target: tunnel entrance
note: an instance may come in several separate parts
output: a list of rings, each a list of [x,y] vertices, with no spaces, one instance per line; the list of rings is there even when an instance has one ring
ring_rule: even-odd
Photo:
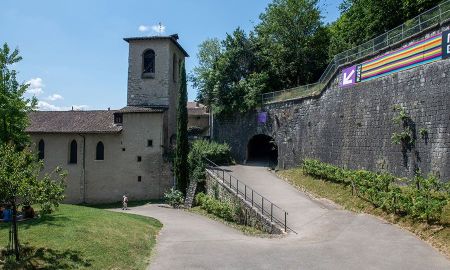
[[[247,162],[255,162],[262,163],[271,167],[276,167],[278,160],[278,148],[273,138],[266,135],[260,134],[252,137],[249,141],[247,147]]]

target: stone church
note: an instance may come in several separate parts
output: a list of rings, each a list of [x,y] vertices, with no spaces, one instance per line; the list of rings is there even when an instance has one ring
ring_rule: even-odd
[[[164,192],[173,185],[173,177],[171,171],[171,165],[168,160],[168,154],[175,141],[177,95],[180,85],[179,71],[182,63],[188,54],[178,42],[178,35],[165,36],[124,38],[129,45],[127,106],[118,110],[73,111],[32,111],[29,116],[30,122],[27,132],[30,134],[39,156],[44,161],[44,172],[49,172],[59,165],[69,173],[66,182],[66,203],[94,203],[119,201],[125,193],[131,200],[154,199],[162,197]]]

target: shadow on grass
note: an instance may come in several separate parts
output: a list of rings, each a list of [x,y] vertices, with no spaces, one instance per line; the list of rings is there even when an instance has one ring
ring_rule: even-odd
[[[33,226],[38,225],[47,225],[51,226],[64,227],[66,223],[71,219],[61,214],[55,213],[52,214],[49,214],[38,217],[32,219],[24,220],[19,220],[18,223],[20,229],[27,229]],[[11,225],[11,223],[0,223],[0,229],[3,228],[9,228]]]
[[[102,204],[80,204],[83,206],[101,209],[109,209],[122,208],[122,202],[118,202]],[[148,204],[157,204],[164,203],[164,199],[156,199],[154,200],[142,200],[132,201],[128,202],[128,207],[133,207],[142,206]]]
[[[79,251],[69,250],[62,251],[44,248],[36,248],[28,246],[22,246],[21,251],[21,260],[18,262],[15,261],[15,257],[11,254],[4,250],[2,250],[0,257],[0,268],[7,269],[48,269],[52,270],[61,269],[73,269],[86,268],[91,266],[91,260],[85,259]]]

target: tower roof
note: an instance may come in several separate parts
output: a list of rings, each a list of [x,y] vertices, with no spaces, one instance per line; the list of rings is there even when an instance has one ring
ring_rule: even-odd
[[[134,37],[124,38],[125,41],[129,43],[131,41],[150,40],[169,40],[173,42],[183,53],[186,56],[184,57],[189,57],[188,53],[184,50],[184,49],[178,42],[178,34],[173,34],[175,35],[165,36],[156,36],[138,37]]]

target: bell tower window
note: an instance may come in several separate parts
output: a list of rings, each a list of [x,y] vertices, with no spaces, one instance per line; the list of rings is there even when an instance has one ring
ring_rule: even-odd
[[[152,78],[154,77],[155,69],[155,52],[151,49],[147,49],[149,50],[144,51],[143,56],[143,67],[142,76],[145,78]]]

